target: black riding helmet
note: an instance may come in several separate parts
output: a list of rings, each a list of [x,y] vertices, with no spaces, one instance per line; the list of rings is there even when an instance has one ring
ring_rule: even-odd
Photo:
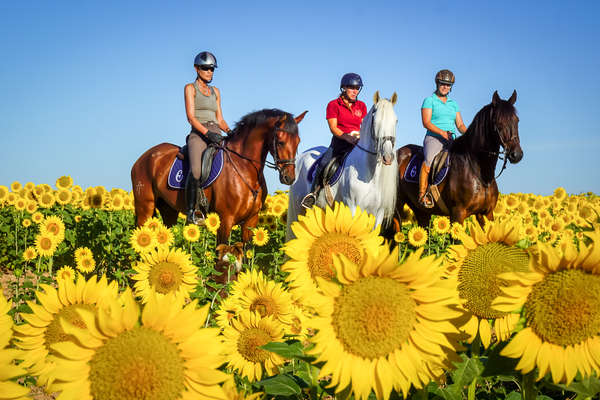
[[[358,86],[361,90],[363,86],[362,78],[361,80],[361,76],[355,73],[346,73],[341,79],[340,85],[340,89],[343,90],[344,87],[349,86]]]
[[[216,57],[211,53],[207,51],[205,51],[200,53],[195,57],[194,61],[194,65],[201,66],[206,66],[216,68],[218,67]]]

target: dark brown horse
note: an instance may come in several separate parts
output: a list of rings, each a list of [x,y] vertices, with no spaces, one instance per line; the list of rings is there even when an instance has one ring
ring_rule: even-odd
[[[291,114],[275,109],[266,109],[245,115],[235,126],[232,135],[224,140],[224,164],[222,172],[213,184],[204,190],[209,202],[209,210],[218,213],[221,221],[217,234],[217,243],[226,243],[233,226],[239,224],[242,229],[242,240],[246,243],[251,237],[251,229],[257,225],[259,211],[262,207],[267,194],[267,189],[263,172],[266,161],[267,153],[271,153],[281,182],[290,186],[295,177],[295,157],[300,140],[297,125],[303,118],[307,111],[295,118]],[[179,212],[185,212],[186,205],[184,191],[168,188],[167,181],[170,167],[179,150],[178,146],[167,143],[162,143],[146,151],[133,165],[131,173],[137,225],[140,226],[158,210],[166,226],[175,225]]]
[[[518,125],[519,120],[514,106],[517,96],[515,90],[509,100],[502,100],[495,91],[491,103],[483,107],[474,118],[466,133],[455,140],[449,147],[450,166],[445,179],[438,185],[441,201],[436,201],[434,208],[428,209],[421,206],[417,200],[418,184],[405,181],[405,171],[413,154],[422,150],[421,146],[407,145],[397,150],[399,170],[398,198],[396,207],[397,215],[401,216],[404,204],[408,204],[415,214],[419,225],[427,226],[431,215],[450,215],[451,221],[461,223],[469,216],[475,214],[479,223],[483,226],[484,216],[493,221],[493,213],[498,197],[498,189],[495,178],[495,170],[499,155],[504,154],[505,159],[503,169],[507,160],[513,163],[519,162],[523,156],[519,138]],[[504,149],[501,153],[500,146]]]

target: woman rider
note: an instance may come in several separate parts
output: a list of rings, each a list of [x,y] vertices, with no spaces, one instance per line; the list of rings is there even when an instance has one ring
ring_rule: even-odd
[[[314,179],[312,183],[311,191],[304,197],[301,203],[303,207],[308,208],[312,207],[316,202],[317,193],[320,188],[321,178],[323,170],[329,163],[333,159],[341,160],[344,156],[352,150],[359,140],[361,123],[367,112],[365,103],[356,99],[363,86],[361,76],[355,73],[348,73],[342,76],[340,84],[340,96],[328,103],[326,111],[326,117],[330,130],[333,135],[330,145],[318,164]]]
[[[195,57],[194,66],[197,73],[197,79],[192,83],[186,84],[184,91],[186,114],[188,120],[191,125],[191,132],[186,138],[190,163],[190,172],[187,178],[185,191],[187,211],[187,223],[198,223],[202,220],[197,220],[195,214],[198,204],[202,212],[206,214],[208,207],[208,202],[203,192],[200,188],[200,179],[202,175],[202,154],[208,145],[218,144],[222,139],[220,129],[229,134],[230,130],[222,115],[220,91],[215,86],[210,86],[217,63],[216,57],[212,53],[205,51],[200,53]]]
[[[454,74],[450,70],[444,69],[438,72],[435,77],[436,91],[424,100],[421,108],[422,124],[427,130],[423,145],[425,159],[421,167],[419,178],[419,202],[423,207],[430,208],[434,206],[433,199],[427,194],[428,178],[432,162],[437,154],[454,138],[454,125],[462,135],[467,129],[464,124],[457,103],[448,97],[455,80]]]

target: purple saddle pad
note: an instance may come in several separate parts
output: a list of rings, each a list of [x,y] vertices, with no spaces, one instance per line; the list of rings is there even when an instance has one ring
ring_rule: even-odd
[[[184,189],[187,176],[189,172],[190,168],[188,159],[182,160],[176,157],[175,158],[170,169],[168,180],[168,186],[173,189]],[[211,171],[205,183],[201,183],[201,187],[205,188],[211,185],[219,176],[223,168],[224,161],[223,154],[223,150],[218,150],[214,158],[211,167]]]
[[[344,168],[346,159],[350,153],[346,153],[343,157],[340,164],[328,182],[328,185],[334,185],[339,179]],[[314,180],[318,164],[321,162],[323,155],[321,155],[311,166],[308,171],[308,182],[312,184]]]
[[[403,179],[407,182],[418,183],[419,174],[420,172],[421,166],[424,160],[424,156],[422,151],[417,153],[412,156],[405,171]],[[433,184],[437,185],[443,181],[447,174],[449,167],[450,155],[449,153],[444,165],[435,176],[433,179]]]

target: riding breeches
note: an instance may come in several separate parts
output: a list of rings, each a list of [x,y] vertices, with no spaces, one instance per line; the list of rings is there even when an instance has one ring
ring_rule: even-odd
[[[187,140],[188,151],[190,167],[190,171],[195,179],[200,179],[202,170],[202,155],[208,146],[206,142],[203,138],[201,133],[193,131],[188,135]]]
[[[428,167],[431,167],[433,161],[436,155],[443,149],[443,145],[441,141],[435,137],[429,136],[425,136],[423,143],[423,148],[425,163]]]

